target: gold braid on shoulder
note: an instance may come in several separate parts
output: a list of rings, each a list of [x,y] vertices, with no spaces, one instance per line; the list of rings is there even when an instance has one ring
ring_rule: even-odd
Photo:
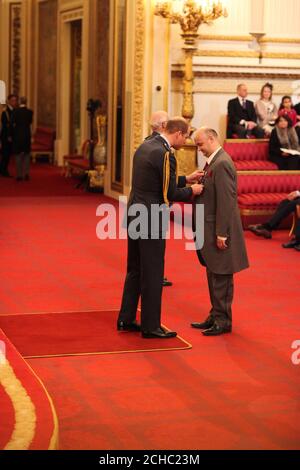
[[[163,196],[165,204],[168,206],[170,205],[168,198],[168,192],[170,180],[170,153],[168,150],[165,154],[164,158],[163,169]],[[175,158],[176,170],[176,185],[178,181],[177,167],[177,163],[175,155],[172,152],[172,156]]]

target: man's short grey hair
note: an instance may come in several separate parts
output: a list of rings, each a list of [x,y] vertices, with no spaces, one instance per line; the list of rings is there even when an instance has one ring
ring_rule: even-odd
[[[237,86],[236,90],[239,91],[239,90],[242,86],[246,86],[246,84],[244,83],[239,83]]]
[[[153,130],[156,130],[161,128],[164,127],[163,124],[166,124],[169,119],[168,113],[164,111],[157,111],[153,113],[150,120],[150,125]]]

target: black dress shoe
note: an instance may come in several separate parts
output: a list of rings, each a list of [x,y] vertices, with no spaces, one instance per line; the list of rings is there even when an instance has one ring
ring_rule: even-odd
[[[147,332],[149,331],[142,331],[142,337],[145,338],[173,338],[177,336],[177,333],[173,331],[167,331],[160,327],[153,331]]]
[[[123,321],[118,321],[117,324],[117,330],[120,331],[141,331],[141,325],[135,322],[130,323],[126,323]]]
[[[169,282],[167,278],[164,278],[163,281],[163,287],[170,286],[174,285],[173,284],[170,280]]]
[[[214,323],[215,322],[211,319],[210,319],[201,323],[195,322],[191,323],[191,325],[193,328],[200,329],[208,329],[212,327]]]
[[[300,252],[300,241],[298,244],[294,246],[294,248],[295,250]]]
[[[203,335],[206,336],[215,336],[220,335],[225,333],[229,333],[233,330],[232,329],[231,327],[222,327],[214,323],[214,325],[210,328],[203,331],[202,332]]]
[[[272,234],[270,230],[266,229],[263,225],[259,224],[257,225],[249,225],[248,228],[251,232],[258,236],[262,236],[267,239],[271,239],[272,238]]]
[[[286,243],[282,244],[282,247],[285,248],[293,248],[300,244],[300,241],[299,241],[295,239],[293,239]]]

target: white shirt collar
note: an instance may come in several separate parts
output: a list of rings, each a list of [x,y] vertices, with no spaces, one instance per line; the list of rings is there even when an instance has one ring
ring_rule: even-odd
[[[216,151],[211,154],[207,159],[207,164],[209,165],[212,161],[215,156],[219,151],[219,150],[223,147],[219,146]]]
[[[165,135],[161,134],[159,135],[165,140],[168,145],[168,147],[172,148],[171,147],[171,146],[168,140]]]
[[[245,98],[243,98],[238,95],[238,98],[241,106],[243,106],[243,100],[245,102],[248,100]]]

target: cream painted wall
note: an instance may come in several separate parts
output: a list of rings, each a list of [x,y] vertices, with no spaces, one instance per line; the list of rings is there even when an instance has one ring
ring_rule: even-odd
[[[300,30],[299,26],[300,10],[300,0],[222,0],[228,11],[228,17],[218,19],[211,26],[203,25],[199,28],[200,37],[197,54],[194,58],[194,72],[201,74],[195,78],[194,89],[195,116],[193,122],[194,126],[206,124],[216,128],[223,139],[225,135],[225,125],[228,100],[235,96],[236,85],[241,82],[246,82],[249,88],[249,98],[255,101],[258,97],[261,86],[268,80],[274,84],[274,99],[278,104],[283,94],[292,94],[294,82],[300,77]],[[184,57],[182,49],[183,43],[178,25],[170,25],[170,44],[162,33],[163,19],[154,16],[154,41],[159,45],[154,52],[153,67],[157,83],[167,79],[162,63],[168,49],[170,62],[172,75],[168,91],[169,97],[168,111],[172,115],[181,114],[182,96],[182,79],[173,73],[183,71]],[[249,33],[261,30],[266,33],[262,45],[262,51],[265,56],[260,64],[257,52],[249,47],[252,39]],[[154,109],[161,102],[154,93],[152,101]],[[294,101],[298,101],[295,95]]]

